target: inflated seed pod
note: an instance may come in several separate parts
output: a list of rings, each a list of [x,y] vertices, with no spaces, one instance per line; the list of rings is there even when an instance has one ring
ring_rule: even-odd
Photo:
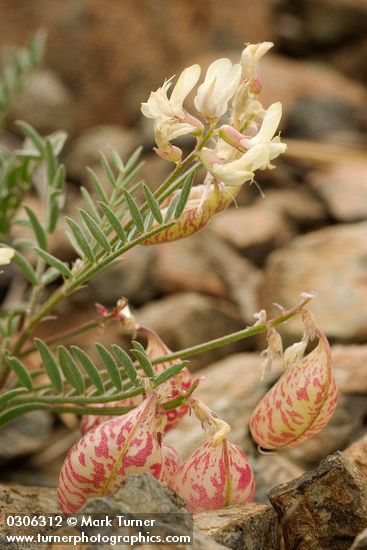
[[[294,446],[310,438],[321,430],[329,421],[335,409],[337,401],[337,391],[333,372],[330,346],[326,337],[320,329],[316,328],[315,334],[319,341],[317,346],[307,355],[287,369],[277,382],[259,403],[250,418],[250,430],[253,437],[260,447],[267,449],[275,449]]]
[[[163,458],[161,447],[165,416],[160,411],[157,393],[151,393],[137,408],[122,416],[112,418],[92,429],[74,445],[67,455],[59,476],[57,495],[60,506],[62,511],[68,515],[79,510],[86,500],[93,497],[111,494],[119,488],[124,477],[129,474],[149,472],[159,480],[162,474]]]
[[[193,380],[190,371],[185,367],[178,375],[168,380],[156,389],[163,397],[174,398],[190,388]],[[142,326],[139,331],[147,336],[147,342],[146,353],[150,360],[170,354],[171,351],[157,334],[152,330]],[[166,432],[176,427],[182,418],[189,412],[189,406],[185,403],[173,409],[165,411],[167,418],[165,429]],[[153,366],[155,374],[159,374],[175,364],[175,361],[169,361],[167,362],[158,364]]]
[[[162,472],[160,480],[161,481],[172,487],[174,483],[176,475],[181,465],[181,461],[176,450],[170,445],[163,443],[162,445],[163,463]]]
[[[218,184],[210,184],[209,189],[206,185],[202,184],[196,186],[191,189],[188,201],[182,213],[174,225],[146,240],[141,244],[146,245],[152,245],[167,242],[175,241],[189,236],[195,233],[205,226],[215,214],[225,209],[232,203],[240,188],[240,187],[219,186]],[[163,205],[162,214],[164,219],[168,207]],[[169,200],[172,200],[172,195]]]
[[[114,418],[114,416],[98,415],[82,415],[79,427],[82,435],[86,434],[90,430],[109,419]],[[102,408],[105,407],[119,407],[134,408],[140,404],[143,400],[143,396],[144,395],[140,394],[120,401],[97,404],[93,406]]]
[[[188,509],[191,513],[222,508],[230,505],[247,503],[252,501],[255,487],[254,475],[247,458],[238,447],[224,439],[220,444],[215,446],[212,441],[207,441],[200,446],[179,469],[174,484],[175,491],[185,500]]]
[[[173,486],[177,493],[185,500],[188,510],[193,513],[208,510],[222,508],[234,504],[242,504],[252,501],[255,487],[254,476],[252,469],[246,456],[238,447],[228,441],[227,436],[230,430],[228,424],[216,418],[202,402],[193,399],[193,410],[201,422],[205,433],[205,440],[200,446],[180,467],[175,477]]]

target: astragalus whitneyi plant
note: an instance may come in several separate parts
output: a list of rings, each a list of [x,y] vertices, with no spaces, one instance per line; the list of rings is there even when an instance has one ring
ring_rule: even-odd
[[[253,325],[238,332],[173,353],[151,328],[136,322],[124,296],[111,312],[98,303],[96,317],[46,341],[34,337],[37,329],[65,298],[82,288],[90,279],[109,267],[135,246],[149,246],[188,237],[202,228],[232,203],[242,186],[253,183],[257,171],[275,167],[271,163],[287,149],[277,133],[282,111],[280,101],[264,108],[259,99],[262,84],[257,65],[273,44],[266,42],[246,46],[237,64],[226,58],[213,61],[202,79],[200,65],[194,65],[184,70],[174,83],[170,78],[142,104],[142,114],[153,121],[157,156],[175,165],[172,173],[153,194],[148,185],[136,179],[141,165],[139,148],[125,163],[114,150],[100,157],[105,179],[89,170],[94,193],[81,189],[86,207],[78,208],[78,219],[66,218],[69,229],[67,236],[77,256],[71,265],[49,253],[49,240],[59,222],[65,198],[65,171],[58,158],[67,136],[61,131],[44,138],[26,123],[18,123],[25,137],[23,149],[14,152],[1,151],[2,195],[5,199],[0,206],[0,227],[3,243],[0,249],[0,265],[15,263],[28,284],[20,307],[6,309],[1,316],[0,395],[0,426],[31,410],[42,409],[57,413],[66,412],[81,416],[81,439],[69,452],[60,474],[58,491],[60,507],[66,513],[74,513],[92,496],[107,495],[118,489],[124,477],[131,473],[147,472],[174,488],[185,500],[191,512],[251,501],[254,490],[254,475],[248,460],[241,450],[230,442],[230,426],[194,397],[199,382],[190,373],[186,359],[195,354],[267,331],[268,345],[265,368],[276,357],[283,357],[284,374],[258,405],[250,421],[251,433],[260,447],[272,449],[293,445],[317,433],[328,421],[335,408],[336,391],[327,339],[305,308],[313,296],[304,293],[299,304],[268,321],[262,310]],[[176,428],[181,418],[192,410],[204,430],[202,445],[184,462],[164,440],[166,431]],[[103,329],[110,323],[118,323],[131,341],[130,354],[117,344],[107,347],[97,342],[98,363],[80,347],[68,345],[70,338],[88,330]],[[301,313],[305,328],[303,340],[284,351],[276,326]],[[36,175],[43,183],[37,187],[45,205],[43,219],[23,203]],[[15,218],[33,231],[32,240],[13,239],[11,228]],[[36,41],[23,56],[36,66],[40,56],[40,47]],[[187,135],[192,137],[192,149],[186,156],[174,140]],[[27,356],[35,353],[41,366],[37,371],[29,369]],[[307,342],[318,339],[318,345],[304,358]],[[143,187],[145,204],[138,203],[134,195]],[[187,111],[187,97],[193,93],[193,108]],[[206,173],[200,180],[198,170],[205,167]],[[137,339],[137,335],[146,338],[145,347]]]

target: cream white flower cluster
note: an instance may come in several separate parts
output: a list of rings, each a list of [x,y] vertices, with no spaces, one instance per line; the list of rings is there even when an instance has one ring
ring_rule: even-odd
[[[266,111],[257,97],[262,88],[258,72],[258,65],[261,58],[273,45],[270,41],[257,44],[248,44],[243,51],[240,63],[234,64],[227,58],[218,59],[209,66],[203,82],[198,87],[194,101],[195,108],[203,121],[216,127],[212,147],[203,147],[199,154],[201,160],[208,171],[206,181],[213,181],[230,186],[238,186],[253,180],[255,171],[273,167],[271,161],[286,151],[286,145],[281,142],[277,132],[282,113],[281,102],[273,103]],[[168,80],[156,91],[151,93],[147,102],[142,103],[141,110],[145,116],[154,120],[154,126],[156,145],[156,153],[163,158],[176,162],[181,161],[182,151],[170,142],[177,137],[190,134],[200,139],[205,131],[203,122],[191,114],[183,106],[185,99],[198,83],[201,72],[200,66],[196,64],[183,70],[168,98],[168,91],[172,83],[172,79]],[[216,126],[225,114],[229,123]]]

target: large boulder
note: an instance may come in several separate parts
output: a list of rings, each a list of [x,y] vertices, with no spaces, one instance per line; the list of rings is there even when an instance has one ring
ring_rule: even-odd
[[[295,238],[289,245],[272,253],[268,259],[262,291],[262,306],[268,308],[274,301],[285,307],[290,307],[295,301],[302,291],[315,291],[318,297],[312,302],[311,309],[316,315],[317,321],[329,337],[341,341],[366,340],[367,326],[367,310],[365,305],[367,300],[366,269],[367,252],[367,222],[355,224],[338,225],[316,231],[304,236]],[[289,337],[296,337],[300,332],[297,320],[293,320],[284,326],[282,333]]]

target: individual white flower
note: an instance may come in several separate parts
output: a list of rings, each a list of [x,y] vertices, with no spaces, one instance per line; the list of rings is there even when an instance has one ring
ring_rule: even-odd
[[[223,125],[218,132],[220,137],[232,146],[241,151],[251,150],[255,146],[262,145],[264,149],[267,153],[264,157],[264,163],[257,168],[264,169],[271,167],[270,162],[287,150],[286,144],[280,142],[279,136],[275,136],[282,114],[282,106],[280,102],[276,102],[270,106],[265,113],[260,129],[253,137],[245,136],[234,128],[228,125]]]
[[[197,130],[197,126],[190,124],[186,122],[179,122],[171,118],[161,117],[155,120],[154,128],[156,141],[159,148],[164,144],[178,137],[191,133],[195,132]]]
[[[228,58],[220,58],[213,62],[209,67],[206,74],[204,82],[199,87],[194,102],[196,108],[206,119],[216,119],[222,116],[228,110],[228,103],[234,94],[238,86],[241,79],[241,68],[240,64],[233,64]]]
[[[252,44],[248,44],[242,52],[241,58],[242,74],[243,78],[249,81],[258,79],[257,67],[261,58],[275,45],[271,42],[261,42],[263,43]]]
[[[155,92],[151,92],[150,96],[147,102],[141,104],[141,110],[144,116],[154,119],[160,117],[175,117],[182,118],[185,114],[183,107],[183,103],[187,96],[198,82],[201,71],[200,65],[196,64],[185,69],[181,74],[177,82],[172,91],[170,98],[168,98],[167,93],[172,83],[172,78],[166,81],[162,87],[158,88]]]
[[[217,154],[214,150],[207,148],[203,148],[200,155],[202,162],[207,169],[214,177],[218,181],[225,185],[232,186],[237,186],[241,185],[247,181],[253,181],[255,170],[262,166],[266,161],[268,154],[265,146],[260,143],[249,150],[239,158],[225,162]]]
[[[258,65],[261,59],[273,45],[270,41],[256,44],[250,44],[243,50],[241,58],[242,80],[236,91],[233,101],[230,123],[233,127],[241,131],[248,130],[249,123],[255,117],[264,115],[264,110],[262,105],[256,98],[262,89],[262,84],[258,74]]]
[[[5,265],[9,264],[14,256],[15,252],[14,249],[13,249],[9,247],[3,247],[5,248],[0,248],[0,265]]]
[[[287,146],[285,143],[281,143],[279,136],[275,136],[282,116],[282,105],[280,102],[276,102],[269,107],[266,112],[260,129],[254,137],[248,139],[244,138],[240,143],[247,149],[248,149],[260,144],[267,148],[268,155],[262,166],[258,167],[265,170],[269,165],[271,161],[287,150]]]
[[[198,135],[202,132],[203,126],[201,122],[186,111],[183,107],[183,102],[196,84],[200,76],[201,70],[200,65],[193,65],[182,72],[168,99],[167,93],[172,83],[172,79],[168,80],[156,91],[151,93],[147,102],[141,104],[141,111],[146,117],[154,119],[154,128],[155,140],[158,147],[154,149],[160,157],[173,162],[179,162],[182,155],[182,150],[171,144],[170,141],[180,136],[189,134]]]

